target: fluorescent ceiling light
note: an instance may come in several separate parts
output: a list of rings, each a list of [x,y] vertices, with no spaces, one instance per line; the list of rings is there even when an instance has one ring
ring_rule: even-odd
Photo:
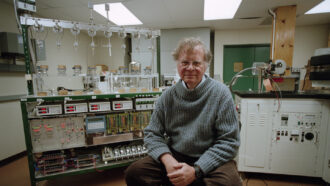
[[[325,13],[329,13],[330,11],[330,0],[325,0],[323,1],[311,9],[304,14],[310,14]]]
[[[108,3],[110,8],[109,13],[109,20],[117,25],[121,26],[126,25],[138,25],[143,23],[133,14],[121,3]],[[107,18],[107,14],[105,10],[105,4],[95,4],[93,7],[94,11],[95,11],[100,14],[106,18]]]
[[[240,5],[242,0],[204,0],[204,20],[208,20],[227,19],[232,19],[234,16],[237,10]]]

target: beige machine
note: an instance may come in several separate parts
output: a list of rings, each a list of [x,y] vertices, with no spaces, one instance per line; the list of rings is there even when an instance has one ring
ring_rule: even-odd
[[[292,98],[284,98],[280,101],[273,98],[252,98],[245,97],[239,99],[238,103],[240,106],[240,120],[242,124],[241,133],[241,144],[238,157],[238,171],[249,172],[270,173],[317,177],[321,177],[329,183],[330,139],[329,141],[330,132],[329,121],[330,109],[330,101],[318,99]]]

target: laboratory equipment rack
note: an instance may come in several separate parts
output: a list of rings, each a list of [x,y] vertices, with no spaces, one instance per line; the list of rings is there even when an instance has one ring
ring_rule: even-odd
[[[36,104],[46,102],[62,102],[83,100],[84,101],[89,101],[106,99],[131,98],[157,97],[161,95],[161,92],[144,92],[142,93],[113,93],[109,94],[87,95],[76,95],[54,96],[25,96],[20,98],[21,109],[25,139],[27,153],[28,163],[31,185],[33,186],[37,184],[37,182],[45,180],[58,178],[64,176],[70,176],[89,173],[109,169],[120,167],[124,167],[129,165],[133,162],[140,158],[136,157],[131,159],[125,159],[113,162],[105,163],[99,163],[95,166],[78,169],[52,173],[48,175],[36,175],[36,168],[34,164],[34,155],[31,137],[30,120],[35,118],[28,116],[28,104]],[[111,144],[111,141],[107,144],[93,145],[87,145],[87,143],[85,147],[78,147],[84,149],[92,148],[96,146],[101,146]],[[130,141],[143,141],[143,138],[137,139],[135,138]],[[49,118],[49,116],[39,116],[36,118]],[[108,114],[115,113],[119,111],[109,111]],[[60,117],[65,115],[63,112]],[[115,144],[120,142],[112,142]],[[103,115],[106,112],[102,112]]]

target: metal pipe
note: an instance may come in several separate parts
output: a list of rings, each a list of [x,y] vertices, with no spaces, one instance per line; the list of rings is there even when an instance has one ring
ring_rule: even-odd
[[[57,23],[63,28],[65,28],[69,29],[73,28],[75,24],[79,25],[80,30],[89,30],[91,26],[90,23],[76,22],[63,20],[45,19],[46,18],[29,17],[21,16],[20,19],[22,25],[33,25],[37,22],[39,25],[43,25],[45,27],[54,27],[56,22]],[[107,31],[118,32],[122,32],[124,28],[126,33],[132,33],[132,34],[138,31],[139,31],[140,34],[151,34],[151,35],[156,37],[161,35],[160,30],[148,29],[147,28],[133,27],[112,26],[100,24],[94,24],[93,27],[96,31]]]
[[[270,9],[268,9],[269,14],[273,17],[273,26],[272,41],[272,55],[271,59],[273,62],[274,58],[274,49],[275,35],[276,21],[276,13],[274,12]]]

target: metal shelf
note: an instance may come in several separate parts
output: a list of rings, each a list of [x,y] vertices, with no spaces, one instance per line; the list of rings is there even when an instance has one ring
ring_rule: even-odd
[[[29,96],[21,97],[21,102],[33,102],[52,101],[62,101],[81,100],[91,100],[100,99],[119,98],[131,98],[138,97],[159,96],[161,95],[161,92],[143,92],[141,93],[117,93],[107,94],[87,95],[72,95],[58,96],[60,95],[54,96]]]
[[[47,116],[29,117],[28,115],[27,106],[34,102],[62,102],[74,100],[83,100],[87,101],[99,99],[126,98],[137,98],[153,96],[160,96],[162,92],[145,92],[141,93],[119,93],[109,94],[89,95],[85,95],[49,96],[42,97],[38,96],[27,96],[21,97],[21,108],[24,128],[25,138],[27,150],[30,175],[31,185],[35,185],[39,181],[51,179],[56,178],[63,176],[68,176],[82,174],[119,167],[127,166],[138,159],[139,157],[136,158],[113,161],[106,164],[101,160],[96,166],[83,168],[71,169],[62,172],[52,173],[48,175],[43,175],[40,173],[36,174],[34,164],[34,154],[32,144],[30,130],[30,120],[37,119],[47,118],[62,117],[69,117],[77,115],[92,114],[101,114],[118,113],[119,111],[115,111],[91,113],[90,112],[73,114],[66,114]],[[103,144],[89,145],[85,145],[69,148],[65,148],[49,150],[42,152],[49,152],[58,150],[73,149],[80,149],[92,150],[92,149],[113,144],[120,143],[140,141],[144,138],[134,137],[133,139],[122,141],[111,142],[107,142]],[[129,111],[137,111],[133,109]],[[127,112],[126,111],[120,111],[121,112]]]
[[[114,144],[119,143],[126,142],[130,142],[141,141],[144,139],[142,138],[136,138],[138,137],[128,140],[119,141],[109,142],[103,144],[89,145],[84,145],[72,147],[68,147],[59,149],[53,149],[45,151],[40,152],[36,152],[32,151],[34,153],[41,153],[53,151],[63,150],[72,149],[83,148],[87,148],[101,146]]]
[[[104,170],[115,168],[128,166],[129,165],[140,158],[141,157],[136,157],[138,158],[132,159],[124,160],[113,162],[109,164],[104,164],[100,163],[94,167],[89,167],[78,169],[65,171],[63,172],[50,174],[48,175],[39,175],[35,177],[36,181],[41,181],[45,180],[52,179],[64,176],[69,176],[82,174],[87,173],[95,172],[99,170],[101,171]]]

